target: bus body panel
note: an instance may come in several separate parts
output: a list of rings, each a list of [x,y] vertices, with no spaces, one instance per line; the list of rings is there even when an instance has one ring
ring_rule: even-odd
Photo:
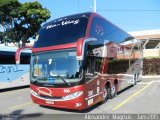
[[[30,66],[28,65],[18,65],[13,64],[9,65],[0,65],[0,77],[1,75],[0,82],[0,89],[4,89],[9,88],[17,87],[29,85],[29,72]]]

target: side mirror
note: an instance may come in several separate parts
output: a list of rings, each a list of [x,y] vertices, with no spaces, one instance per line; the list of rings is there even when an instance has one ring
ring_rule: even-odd
[[[86,43],[89,42],[93,41],[93,42],[98,40],[95,38],[85,38],[87,39],[83,38],[81,38],[78,40],[77,47],[77,60],[83,60],[84,58],[84,52]]]
[[[32,47],[25,47],[17,49],[15,56],[15,58],[16,64],[20,64],[20,56],[22,51],[31,50],[32,50]]]

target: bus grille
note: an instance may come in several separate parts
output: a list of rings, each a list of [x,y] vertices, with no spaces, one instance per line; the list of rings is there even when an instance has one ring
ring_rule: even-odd
[[[61,99],[63,97],[55,96],[51,96],[39,95],[41,97],[47,99]]]

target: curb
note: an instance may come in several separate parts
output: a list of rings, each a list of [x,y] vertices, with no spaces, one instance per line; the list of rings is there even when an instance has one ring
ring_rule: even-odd
[[[142,78],[160,78],[159,74],[158,76],[142,76]]]

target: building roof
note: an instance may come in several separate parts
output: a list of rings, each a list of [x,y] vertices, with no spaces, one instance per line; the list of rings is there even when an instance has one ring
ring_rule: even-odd
[[[129,32],[129,34],[130,34],[136,38],[137,39],[160,39],[160,29],[155,29],[157,30],[151,30],[139,31]]]

